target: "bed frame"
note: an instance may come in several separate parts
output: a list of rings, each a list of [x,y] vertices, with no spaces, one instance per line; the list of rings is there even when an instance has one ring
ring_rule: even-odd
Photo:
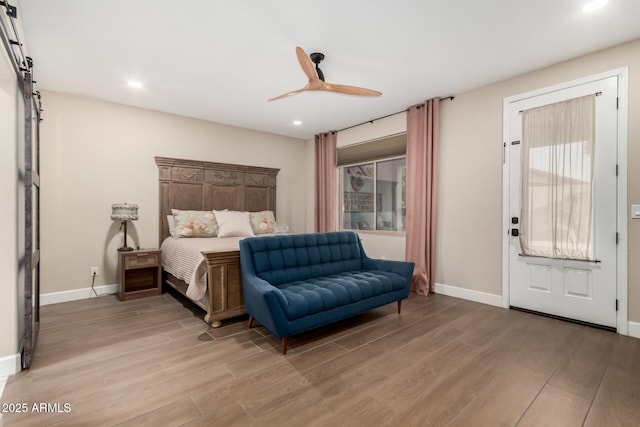
[[[267,210],[276,211],[276,179],[279,169],[160,157],[155,157],[159,175],[159,243],[169,236],[169,232],[166,216],[171,214],[171,209],[192,210],[214,210],[258,211]],[[239,251],[203,251],[207,265],[207,291],[204,301],[193,301],[207,312],[204,320],[214,327],[221,327],[222,320],[245,314],[245,310],[240,269]],[[188,284],[163,270],[163,281],[185,296]]]

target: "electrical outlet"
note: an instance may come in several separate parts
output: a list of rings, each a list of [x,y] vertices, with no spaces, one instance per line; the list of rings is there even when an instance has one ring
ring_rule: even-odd
[[[99,269],[96,265],[95,267],[91,267],[91,274],[89,275],[94,276],[95,274],[95,276],[99,275]]]

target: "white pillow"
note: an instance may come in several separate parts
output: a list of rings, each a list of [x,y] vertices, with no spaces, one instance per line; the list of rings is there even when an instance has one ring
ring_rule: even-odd
[[[250,237],[254,235],[250,222],[248,212],[232,211],[214,211],[215,216],[219,227],[218,237],[222,238],[227,237]]]
[[[173,216],[174,215],[167,215],[167,220],[170,236],[175,237],[175,220]]]

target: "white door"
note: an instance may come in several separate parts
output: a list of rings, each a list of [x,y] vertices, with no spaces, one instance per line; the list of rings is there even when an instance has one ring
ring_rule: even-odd
[[[617,221],[617,105],[618,77],[610,77],[510,103],[508,113],[509,133],[507,141],[506,154],[509,158],[509,241],[509,305],[515,307],[614,328],[616,327]],[[591,246],[589,260],[584,261],[528,256],[523,255],[519,237],[514,236],[519,233],[522,189],[523,127],[522,111],[593,94],[595,94],[595,143],[593,159]]]

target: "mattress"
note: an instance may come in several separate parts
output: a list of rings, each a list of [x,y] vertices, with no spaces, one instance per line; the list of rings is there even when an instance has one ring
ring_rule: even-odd
[[[246,237],[210,238],[180,238],[168,237],[161,245],[161,258],[162,268],[169,273],[188,284],[186,296],[193,300],[198,301],[204,297],[207,289],[207,267],[205,258],[201,252],[216,251],[228,251],[239,250],[239,241]]]

